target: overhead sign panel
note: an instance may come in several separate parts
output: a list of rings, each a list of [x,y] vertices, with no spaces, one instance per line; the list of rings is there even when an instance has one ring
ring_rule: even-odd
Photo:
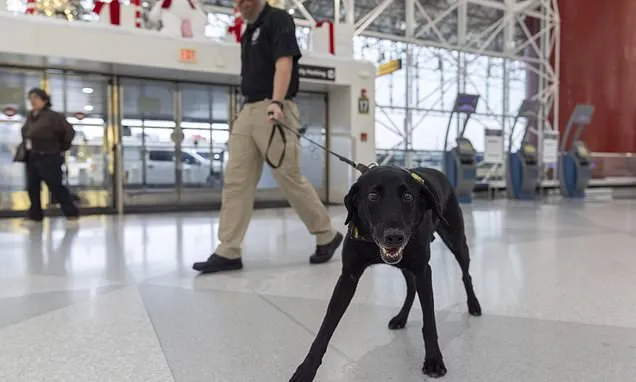
[[[299,77],[309,79],[329,81],[335,81],[335,68],[331,67],[327,67],[311,65],[307,65],[299,64]]]
[[[395,59],[397,60],[392,60],[385,63],[379,65],[378,68],[377,75],[375,76],[379,77],[385,75],[390,74],[401,69],[402,67],[402,60],[400,59]]]

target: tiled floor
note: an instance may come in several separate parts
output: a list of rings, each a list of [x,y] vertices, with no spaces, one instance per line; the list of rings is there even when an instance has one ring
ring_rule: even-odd
[[[302,359],[320,323],[340,268],[339,257],[327,265],[309,266],[307,259],[314,244],[291,210],[257,211],[247,237],[244,272],[198,277],[190,268],[192,262],[205,258],[216,243],[217,216],[205,213],[176,215],[84,218],[78,231],[65,231],[62,221],[53,220],[39,229],[25,230],[12,221],[0,221],[0,382],[178,381],[183,382],[285,382]],[[636,366],[636,201],[569,203],[481,202],[464,208],[470,239],[474,283],[484,309],[484,316],[470,319],[465,312],[464,293],[455,260],[437,239],[433,244],[433,268],[440,341],[449,372],[443,381],[498,382],[634,381]],[[405,288],[400,273],[387,266],[376,266],[364,275],[356,297],[334,336],[316,381],[410,382],[427,380],[420,372],[423,355],[421,314],[416,306],[405,331],[390,332],[385,325],[402,303]],[[345,211],[332,208],[335,224],[342,226]]]

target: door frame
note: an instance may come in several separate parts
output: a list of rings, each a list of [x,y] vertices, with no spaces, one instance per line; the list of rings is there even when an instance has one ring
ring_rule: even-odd
[[[38,68],[7,65],[1,65],[0,70],[15,71],[27,73],[39,74],[40,80],[39,87],[51,93],[50,84],[50,74],[61,75],[64,84],[62,98],[54,101],[61,105],[61,109],[54,107],[55,110],[66,115],[71,112],[67,108],[68,90],[66,83],[69,77],[93,76],[100,79],[99,83],[104,85],[98,90],[104,92],[105,99],[104,122],[102,141],[102,155],[106,157],[106,161],[102,161],[102,168],[104,180],[101,187],[94,189],[84,186],[69,186],[70,191],[80,196],[82,200],[89,203],[78,205],[81,214],[85,215],[96,214],[107,214],[115,212],[115,205],[116,195],[114,184],[117,178],[109,166],[104,167],[104,163],[111,163],[117,155],[108,148],[113,143],[110,132],[114,125],[111,110],[113,103],[112,93],[110,89],[115,76],[103,73],[53,68]],[[59,216],[63,214],[58,205],[50,206],[51,195],[46,185],[42,183],[42,192],[41,201],[45,216]],[[26,209],[1,209],[0,218],[24,217],[26,213]],[[11,192],[11,196],[24,201],[25,205],[29,204],[26,190]],[[65,153],[67,159],[69,154]]]

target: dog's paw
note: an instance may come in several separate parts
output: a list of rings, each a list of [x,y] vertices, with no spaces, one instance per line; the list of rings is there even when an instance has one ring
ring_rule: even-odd
[[[292,377],[290,378],[289,382],[312,382],[314,378],[317,371],[315,368],[303,363],[303,364],[299,365]]]
[[[469,300],[468,303],[468,311],[470,315],[475,316],[481,316],[482,314],[482,310],[479,301],[475,298],[476,299]]]
[[[399,315],[397,315],[390,320],[388,325],[389,329],[394,330],[396,330],[401,329],[405,327],[407,321],[407,317],[403,317]]]
[[[423,366],[422,370],[424,374],[432,378],[440,378],[447,374],[447,370],[442,358],[440,357],[438,358],[434,358],[426,359]]]

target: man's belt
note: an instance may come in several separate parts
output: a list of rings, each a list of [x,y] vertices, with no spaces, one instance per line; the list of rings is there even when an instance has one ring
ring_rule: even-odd
[[[254,103],[260,102],[270,98],[271,97],[245,97],[245,103],[249,104]],[[294,99],[290,97],[291,98],[285,98],[285,100],[290,101],[291,101]]]

